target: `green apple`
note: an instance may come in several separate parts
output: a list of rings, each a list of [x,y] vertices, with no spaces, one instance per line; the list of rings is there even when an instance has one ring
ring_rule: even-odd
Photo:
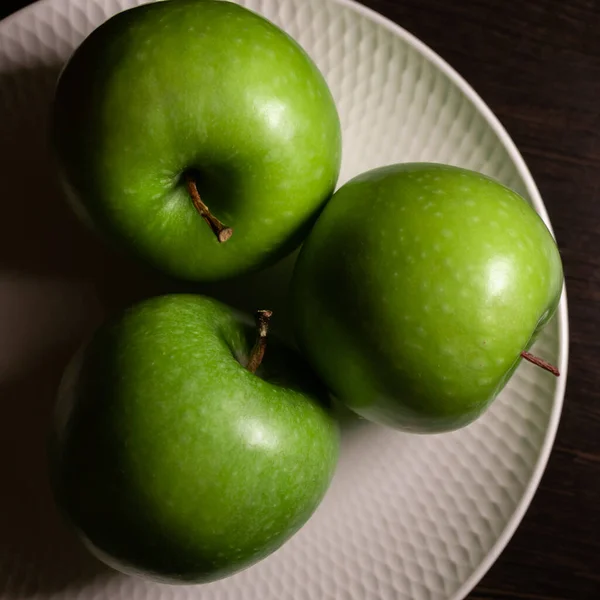
[[[484,175],[450,166],[420,163],[388,166],[362,174],[340,188],[328,204],[302,248],[293,279],[294,326],[299,345],[317,372],[339,399],[365,418],[403,430],[418,432],[440,432],[459,428],[475,420],[504,387],[525,353],[557,308],[563,284],[562,263],[554,240],[541,218],[521,196]]]
[[[299,355],[271,338],[265,353],[267,317],[262,311],[257,341],[253,344],[254,328],[242,314],[208,297],[175,294],[142,301],[102,326],[70,363],[60,388],[51,447],[52,480],[57,503],[93,552],[108,564],[124,572],[172,583],[205,582],[221,578],[255,563],[277,549],[307,521],[324,496],[332,477],[338,454],[338,430],[325,389]]]
[[[324,78],[304,50],[282,30],[253,12],[227,1],[172,0],[139,6],[116,15],[93,32],[74,53],[60,76],[55,96],[52,138],[61,180],[77,213],[107,239],[171,276],[194,281],[212,281],[233,277],[274,263],[299,245],[336,186],[341,158],[341,132],[337,110]]]

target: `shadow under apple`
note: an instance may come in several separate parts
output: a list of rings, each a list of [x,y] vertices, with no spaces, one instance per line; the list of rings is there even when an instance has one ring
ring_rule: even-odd
[[[60,65],[54,67],[42,66],[0,75],[0,103],[4,115],[0,123],[0,180],[2,184],[2,216],[0,220],[0,356],[0,522],[0,590],[16,599],[37,597],[82,587],[93,578],[110,576],[114,573],[90,555],[60,518],[51,496],[46,459],[46,440],[50,425],[56,389],[65,365],[80,341],[95,328],[105,315],[141,297],[162,291],[165,281],[108,249],[79,224],[64,201],[57,185],[47,141],[50,104]]]
[[[46,440],[53,406],[54,392],[63,362],[70,352],[70,348],[63,348],[55,353],[55,357],[40,368],[30,373],[22,380],[0,385],[2,417],[0,421],[0,477],[2,492],[0,499],[0,555],[2,559],[2,574],[0,578],[0,590],[13,600],[19,600],[78,590],[97,578],[110,577],[114,574],[84,549],[75,535],[65,524],[55,507],[49,485],[46,461]]]
[[[48,109],[59,67],[41,67],[0,75],[0,104],[3,108],[3,118],[0,124],[0,179],[2,186],[2,216],[0,220],[0,334],[0,480],[3,488],[0,497],[0,555],[2,559],[0,589],[12,598],[24,599],[81,587],[90,579],[106,575],[108,571],[83,548],[58,515],[51,496],[47,473],[45,444],[57,385],[65,363],[79,340],[101,317],[100,305],[95,298],[92,274],[102,262],[102,249],[78,227],[59,197],[47,153],[46,132]]]

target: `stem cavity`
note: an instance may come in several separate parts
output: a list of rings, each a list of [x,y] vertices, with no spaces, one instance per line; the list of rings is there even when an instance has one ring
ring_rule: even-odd
[[[198,191],[195,179],[189,172],[186,176],[186,184],[188,192],[196,209],[200,215],[210,227],[220,243],[226,242],[233,234],[233,229],[224,225],[223,223],[212,214],[207,206],[202,200]]]
[[[257,336],[256,341],[252,349],[246,369],[251,373],[255,373],[262,361],[265,353],[269,324],[273,313],[269,310],[258,310],[255,315],[255,319],[257,328]]]
[[[526,360],[535,365],[551,373],[557,377],[560,375],[559,370],[555,366],[540,358],[528,352],[524,351],[521,353],[521,357]]]

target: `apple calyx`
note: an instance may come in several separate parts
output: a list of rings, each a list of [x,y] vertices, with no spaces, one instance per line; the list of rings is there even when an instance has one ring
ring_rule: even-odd
[[[558,368],[544,360],[528,352],[524,351],[520,355],[522,358],[539,367],[551,373],[557,377],[560,375]]]
[[[220,243],[226,242],[233,234],[233,229],[224,225],[221,221],[212,214],[207,206],[202,200],[198,191],[195,179],[191,174],[187,173],[185,177],[188,192],[196,209],[200,215],[210,227]]]
[[[250,373],[255,373],[262,361],[264,356],[270,320],[273,314],[271,310],[258,310],[255,314],[255,319],[257,327],[257,336],[255,344],[251,351],[248,363],[246,368]]]

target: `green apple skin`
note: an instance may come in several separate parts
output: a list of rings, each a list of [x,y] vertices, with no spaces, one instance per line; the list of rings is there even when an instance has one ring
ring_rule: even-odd
[[[557,308],[563,285],[562,263],[555,241],[539,216],[523,198],[492,179],[470,171],[438,164],[414,163],[387,166],[367,172],[346,183],[335,193],[303,246],[295,270],[292,287],[294,329],[301,350],[336,397],[364,418],[402,430],[424,434],[458,429],[477,419],[502,389],[520,362],[520,352],[529,348]]]
[[[207,0],[170,0],[141,6],[119,13],[97,29],[77,49],[60,76],[55,95],[52,134],[60,179],[77,214],[108,241],[173,277],[194,281],[220,281],[272,264],[299,246],[336,186],[341,161],[341,132],[338,114],[328,86],[314,63],[297,43],[268,20],[231,2]],[[222,245],[192,205],[183,174],[195,174],[200,195],[213,214],[235,233]]]
[[[102,326],[70,363],[60,388],[50,452],[53,487],[58,506],[91,549],[103,561],[121,571],[168,583],[202,583],[222,578],[255,563],[277,549],[307,521],[324,496],[334,472],[338,454],[339,435],[325,389],[298,354],[269,338],[264,360],[255,375],[245,369],[255,333],[253,324],[241,313],[207,297],[178,294],[144,300]]]

